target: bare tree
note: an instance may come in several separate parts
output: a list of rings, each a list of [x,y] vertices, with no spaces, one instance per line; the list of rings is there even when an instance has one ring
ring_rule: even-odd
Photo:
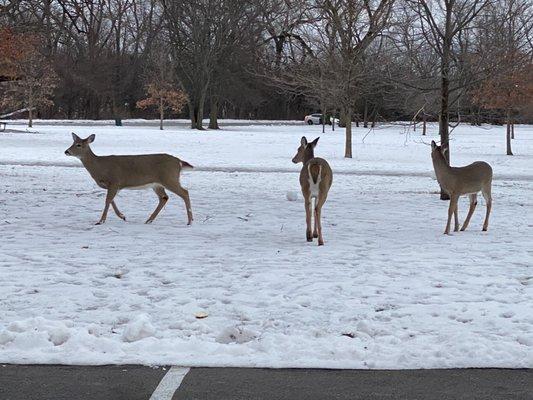
[[[162,0],[166,24],[175,59],[177,75],[179,82],[188,95],[189,100],[188,104],[192,128],[203,129],[202,121],[204,113],[204,107],[210,85],[214,84],[213,79],[223,57],[231,56],[237,42],[243,39],[242,32],[250,23],[250,13],[253,9],[248,0],[223,1],[219,0]]]
[[[468,29],[484,8],[489,4],[491,0],[408,0],[417,14],[419,24],[417,28],[440,59],[440,98],[439,131],[441,146],[449,150],[445,153],[448,164],[450,159],[449,142],[450,94],[450,88],[452,69],[452,63],[454,59],[454,44],[458,39],[461,33]],[[449,199],[444,191],[441,191],[441,199]]]
[[[314,5],[312,1],[306,0],[266,0],[258,4],[261,14],[262,25],[265,31],[263,42],[268,45],[273,42],[273,65],[277,68],[292,62],[311,52],[305,36],[305,27],[315,24],[319,16],[312,12]]]
[[[355,103],[355,96],[363,78],[362,67],[364,60],[364,53],[388,24],[394,0],[367,1],[341,0],[320,0],[316,6],[320,21],[317,30],[317,40],[314,45],[318,48],[317,57],[326,60],[329,71],[327,75],[330,79],[332,95],[341,110],[341,118],[345,124],[345,157],[352,158],[352,121]]]

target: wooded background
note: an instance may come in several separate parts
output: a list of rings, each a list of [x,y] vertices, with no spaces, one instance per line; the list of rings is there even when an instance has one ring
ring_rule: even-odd
[[[82,119],[184,117],[191,118],[191,127],[202,130],[202,117],[210,117],[209,128],[218,128],[218,118],[275,119],[301,119],[309,112],[322,112],[340,117],[349,131],[352,122],[366,124],[386,120],[440,120],[441,140],[446,144],[450,124],[459,122],[480,123],[509,123],[511,136],[513,122],[533,122],[532,2],[528,0],[0,0],[0,114],[22,108],[33,110],[31,117]],[[351,144],[346,144],[346,156],[351,156]]]

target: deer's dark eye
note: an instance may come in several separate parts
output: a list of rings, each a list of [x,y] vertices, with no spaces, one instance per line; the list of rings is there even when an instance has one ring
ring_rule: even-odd
[[[81,147],[81,144],[77,144],[76,147]]]

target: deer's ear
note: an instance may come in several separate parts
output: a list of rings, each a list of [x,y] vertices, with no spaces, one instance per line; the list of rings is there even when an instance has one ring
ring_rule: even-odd
[[[432,140],[431,143],[431,149],[434,150],[435,150],[437,146],[435,141]]]
[[[317,144],[319,139],[321,138],[319,137],[316,138],[316,139],[311,142],[311,144],[313,148],[316,147]]]
[[[304,135],[301,139],[301,144],[302,146],[306,146],[308,142],[305,136]]]
[[[92,143],[95,139],[95,134],[91,134],[86,140],[88,143]]]
[[[80,141],[81,141],[81,138],[77,136],[74,132],[71,132],[72,138],[75,141],[73,142]]]

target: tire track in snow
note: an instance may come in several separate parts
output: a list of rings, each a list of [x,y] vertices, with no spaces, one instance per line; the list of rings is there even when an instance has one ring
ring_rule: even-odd
[[[409,177],[422,177],[431,178],[435,176],[432,171],[423,172],[384,170],[335,170],[335,175],[372,176]],[[299,173],[299,169],[283,168],[240,167],[194,167],[193,171],[204,172],[241,173]],[[83,164],[75,164],[67,162],[46,162],[4,161],[0,161],[0,166],[15,166],[38,167],[54,167],[77,168],[83,168]],[[533,175],[521,175],[495,174],[493,180],[498,181],[533,181]]]

